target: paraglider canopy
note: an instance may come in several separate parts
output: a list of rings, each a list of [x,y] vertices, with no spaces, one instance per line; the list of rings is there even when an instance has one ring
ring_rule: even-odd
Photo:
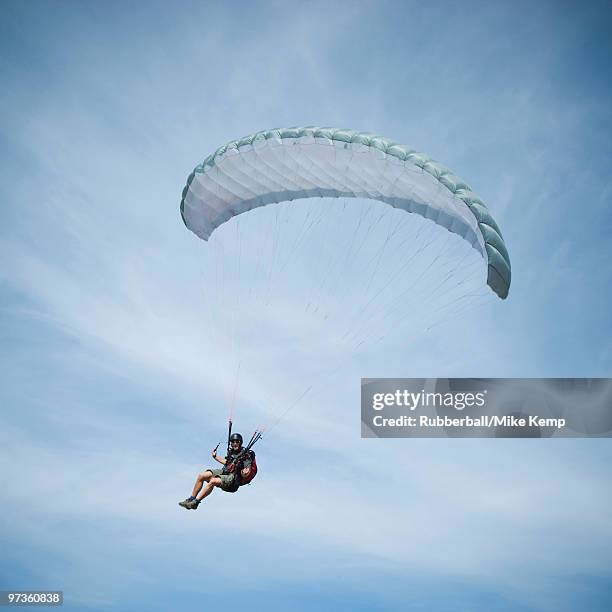
[[[351,130],[319,127],[295,127],[262,131],[222,146],[198,165],[190,175],[182,194],[181,213],[185,225],[203,240],[207,240],[215,229],[233,217],[260,206],[311,197],[354,198],[373,199],[421,216],[460,236],[480,252],[487,267],[487,284],[502,299],[507,297],[511,280],[510,260],[501,232],[485,205],[468,185],[439,163],[405,146],[375,135]]]

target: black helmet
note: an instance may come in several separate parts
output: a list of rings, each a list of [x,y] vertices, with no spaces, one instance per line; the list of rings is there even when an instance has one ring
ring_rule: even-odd
[[[242,446],[243,442],[243,438],[241,434],[235,433],[230,436],[230,443],[236,441],[238,441]]]

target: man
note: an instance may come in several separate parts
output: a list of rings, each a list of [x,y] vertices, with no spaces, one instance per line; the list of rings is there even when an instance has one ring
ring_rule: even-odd
[[[218,456],[216,449],[212,451],[212,457],[224,467],[220,469],[208,469],[198,475],[191,496],[178,504],[187,509],[197,509],[201,501],[211,493],[216,486],[227,492],[235,492],[241,484],[241,478],[247,479],[251,472],[254,453],[250,450],[240,456],[243,450],[243,437],[239,434],[235,433],[230,436],[228,455],[224,458]]]

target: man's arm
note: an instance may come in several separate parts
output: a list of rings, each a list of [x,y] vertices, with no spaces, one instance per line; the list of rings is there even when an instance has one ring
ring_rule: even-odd
[[[244,460],[242,469],[241,470],[241,475],[245,478],[249,476],[251,470],[252,462],[251,456],[247,454],[247,458]]]
[[[225,465],[227,462],[225,458],[221,457],[219,457],[216,450],[215,449],[212,453],[212,456],[215,460],[223,465]]]

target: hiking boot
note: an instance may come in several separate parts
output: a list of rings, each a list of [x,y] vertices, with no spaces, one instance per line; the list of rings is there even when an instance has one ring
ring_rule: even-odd
[[[190,498],[188,498],[183,501],[179,502],[179,505],[187,509],[190,509],[190,505],[189,505],[193,500]]]
[[[190,509],[194,510],[197,509],[200,503],[198,500],[193,500],[189,502],[183,507],[187,507],[185,508]]]

